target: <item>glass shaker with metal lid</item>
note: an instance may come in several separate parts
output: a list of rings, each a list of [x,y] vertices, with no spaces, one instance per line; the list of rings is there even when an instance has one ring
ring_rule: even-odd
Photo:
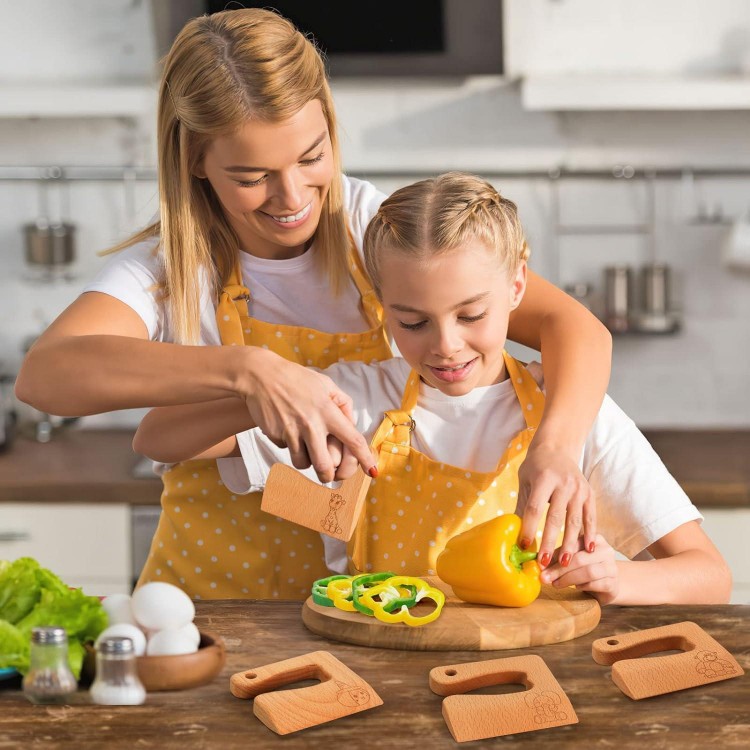
[[[32,702],[41,704],[58,703],[66,703],[68,699],[77,689],[77,682],[70,669],[68,662],[68,643],[66,630],[60,627],[36,627],[32,629],[30,652],[30,668],[23,680],[22,686],[25,694]]]
[[[105,705],[139,705],[145,701],[146,691],[138,676],[134,646],[133,642],[130,638],[112,636],[101,640],[97,645],[96,670],[96,677],[90,688],[90,695],[93,703]]]

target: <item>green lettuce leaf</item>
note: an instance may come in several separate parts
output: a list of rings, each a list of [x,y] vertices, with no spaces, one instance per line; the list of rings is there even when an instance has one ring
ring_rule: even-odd
[[[85,595],[81,589],[70,589],[55,575],[30,558],[21,558],[7,565],[1,565],[6,561],[0,561],[0,622],[6,626],[0,632],[0,666],[14,666],[24,674],[28,669],[28,654],[31,632],[34,627],[62,627],[67,631],[69,647],[69,662],[76,679],[80,676],[84,652],[83,644],[94,640],[108,625],[107,614],[97,597]],[[18,659],[18,635],[25,649],[26,661],[18,664],[10,662]]]
[[[4,620],[0,620],[0,668],[14,668],[24,672],[27,671],[29,664],[29,641],[15,626]]]
[[[39,601],[42,589],[37,575],[40,568],[39,564],[31,558],[24,557],[5,564],[0,570],[0,618],[14,624],[29,613]]]

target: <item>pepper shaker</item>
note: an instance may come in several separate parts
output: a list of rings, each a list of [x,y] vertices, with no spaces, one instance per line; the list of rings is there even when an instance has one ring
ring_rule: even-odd
[[[45,704],[66,703],[69,696],[77,690],[77,682],[70,669],[68,662],[68,643],[66,630],[60,627],[36,627],[32,630],[30,654],[30,668],[23,680],[22,687],[27,698],[34,703]]]

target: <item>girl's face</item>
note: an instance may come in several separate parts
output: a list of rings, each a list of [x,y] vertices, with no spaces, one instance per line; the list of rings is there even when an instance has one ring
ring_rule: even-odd
[[[291,258],[302,254],[318,225],[322,208],[334,175],[334,163],[327,124],[319,100],[312,100],[288,120],[277,122],[251,121],[234,134],[213,138],[195,175],[209,181],[240,240],[241,248],[255,256],[272,259]]]
[[[427,384],[450,396],[464,395],[476,387],[494,384],[506,378],[502,352],[505,344],[510,313],[520,302],[526,286],[526,264],[522,263],[516,272],[510,275],[501,268],[497,259],[481,241],[470,241],[455,249],[423,261],[417,261],[390,249],[384,249],[380,267],[382,300],[391,332],[402,356]]]

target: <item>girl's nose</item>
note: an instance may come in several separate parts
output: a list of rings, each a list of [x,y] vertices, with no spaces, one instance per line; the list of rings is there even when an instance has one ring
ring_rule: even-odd
[[[452,326],[446,326],[438,329],[437,334],[433,342],[432,348],[435,355],[447,359],[461,351],[463,346],[463,342],[459,335],[457,330]]]

